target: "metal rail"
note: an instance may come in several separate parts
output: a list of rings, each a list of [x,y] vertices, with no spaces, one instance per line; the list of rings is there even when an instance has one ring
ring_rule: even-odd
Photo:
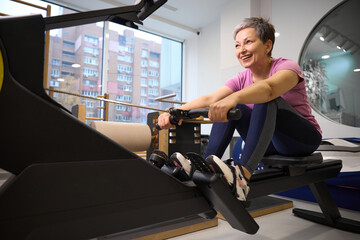
[[[88,96],[76,93],[69,92],[58,90],[53,89],[45,88],[45,90],[58,93],[70,95],[80,97],[85,98],[102,101],[118,104],[123,105],[135,107],[141,108],[158,111],[163,112],[167,112],[170,110],[165,110],[157,108],[150,107],[139,105],[124,102],[116,101],[117,100],[104,99],[106,98]]]

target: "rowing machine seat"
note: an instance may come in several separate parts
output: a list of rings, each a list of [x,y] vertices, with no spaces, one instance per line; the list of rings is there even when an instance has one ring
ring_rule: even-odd
[[[307,166],[313,164],[319,164],[323,162],[323,158],[321,153],[319,152],[306,156],[295,156],[273,155],[264,156],[261,162],[265,165],[266,168],[284,168],[285,171],[291,176],[300,175],[304,173]]]

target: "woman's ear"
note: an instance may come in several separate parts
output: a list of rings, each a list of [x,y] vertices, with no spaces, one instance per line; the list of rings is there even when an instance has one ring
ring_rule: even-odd
[[[265,43],[266,48],[266,52],[267,54],[271,51],[273,44],[271,40],[270,39],[266,41],[268,42]]]

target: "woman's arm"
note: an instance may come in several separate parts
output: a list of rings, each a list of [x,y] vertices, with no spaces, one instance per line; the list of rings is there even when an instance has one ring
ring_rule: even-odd
[[[184,110],[188,110],[202,108],[209,107],[210,105],[211,104],[216,102],[228,96],[234,92],[227,86],[222,86],[221,88],[210,94],[202,96],[191,101],[190,102],[179,107],[177,108]],[[168,113],[164,113],[159,116],[158,121],[158,125],[163,129],[167,129],[173,127],[174,127],[169,121],[170,114]],[[181,125],[181,121],[180,120],[179,125]]]
[[[268,102],[282,95],[291,89],[296,86],[299,81],[299,76],[294,71],[290,70],[280,70],[270,77],[266,79],[258,81],[251,85],[226,97],[225,98],[210,105],[209,113],[209,117],[212,121],[219,122],[223,122],[228,121],[226,117],[228,110],[234,107],[238,104],[252,104],[263,103]]]

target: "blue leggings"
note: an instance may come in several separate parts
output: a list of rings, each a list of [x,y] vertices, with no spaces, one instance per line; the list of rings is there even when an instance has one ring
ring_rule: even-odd
[[[205,158],[209,155],[217,155],[220,159],[231,140],[236,129],[245,142],[245,146],[239,163],[247,169],[250,173],[254,172],[264,155],[277,154],[284,155],[301,156],[308,155],[314,152],[320,144],[322,137],[315,127],[306,119],[302,116],[283,99],[280,97],[266,103],[257,104],[251,109],[245,105],[238,105],[235,107],[240,109],[242,113],[241,119],[239,120],[213,124],[208,145],[204,156]]]

